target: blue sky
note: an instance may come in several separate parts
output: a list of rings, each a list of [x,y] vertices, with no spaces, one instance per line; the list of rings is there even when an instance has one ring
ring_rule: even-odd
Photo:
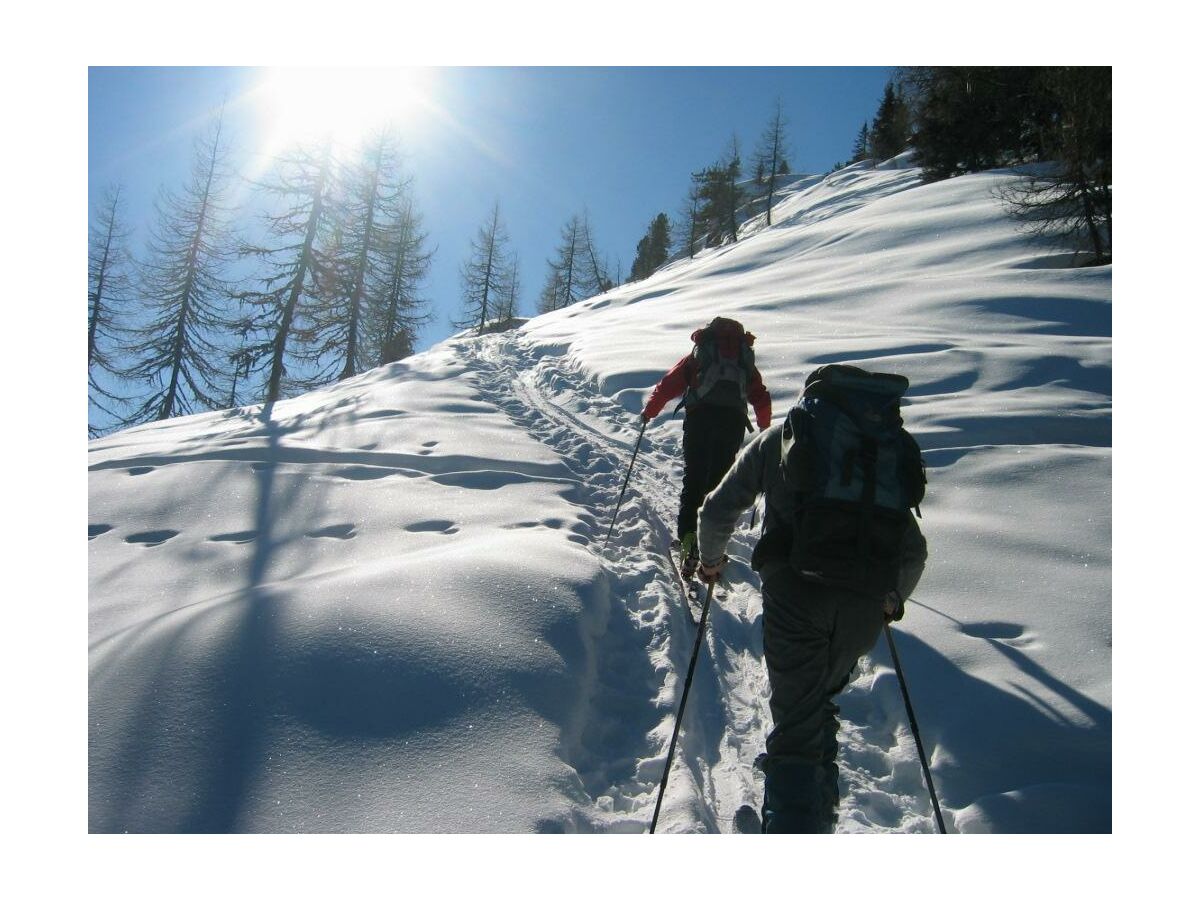
[[[586,208],[601,251],[627,275],[637,242],[656,213],[676,214],[688,190],[690,173],[718,159],[736,133],[746,159],[780,100],[786,121],[793,172],[824,172],[848,158],[859,127],[873,116],[892,69],[887,67],[721,68],[472,68],[422,69],[417,80],[423,101],[404,113],[399,124],[419,206],[436,251],[426,289],[435,316],[417,343],[421,350],[451,333],[450,319],[460,311],[458,271],[476,232],[496,200],[521,263],[523,313],[532,314],[564,222]],[[133,247],[139,251],[159,186],[177,187],[187,174],[193,140],[225,102],[226,132],[233,141],[238,172],[249,176],[268,161],[272,111],[263,101],[247,99],[267,70],[242,68],[92,68],[88,80],[88,210],[109,182],[123,184],[130,223],[139,229]],[[379,70],[381,82],[397,73]]]

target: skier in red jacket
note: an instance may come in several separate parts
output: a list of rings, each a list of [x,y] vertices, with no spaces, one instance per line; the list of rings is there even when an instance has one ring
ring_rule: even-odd
[[[671,399],[684,395],[684,474],[677,525],[681,559],[681,575],[691,579],[698,562],[696,543],[697,511],[707,493],[717,485],[733,463],[747,430],[754,430],[746,414],[747,401],[753,406],[759,430],[765,430],[771,422],[771,398],[754,363],[753,336],[736,320],[718,317],[691,335],[694,346],[655,386],[641,414],[646,422],[657,416]]]

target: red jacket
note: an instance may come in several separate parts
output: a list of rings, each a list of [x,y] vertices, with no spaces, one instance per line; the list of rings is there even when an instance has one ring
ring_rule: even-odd
[[[683,395],[690,386],[696,385],[698,378],[698,364],[690,353],[677,362],[655,386],[641,415],[647,421],[658,415],[669,401]],[[754,409],[758,426],[762,430],[767,428],[771,421],[771,403],[770,394],[765,388],[757,368],[753,366],[747,389],[747,399]],[[747,344],[753,345],[754,336],[746,331]],[[691,335],[694,342],[704,329],[699,329]]]

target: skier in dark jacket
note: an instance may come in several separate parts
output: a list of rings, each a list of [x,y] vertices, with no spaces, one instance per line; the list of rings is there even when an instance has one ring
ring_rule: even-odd
[[[836,822],[838,800],[836,697],[846,685],[858,659],[872,649],[886,621],[898,620],[924,569],[927,545],[910,510],[906,512],[900,547],[900,570],[893,588],[881,597],[806,579],[789,562],[796,495],[784,479],[780,461],[784,422],[754,436],[715,490],[705,498],[699,521],[700,578],[710,584],[718,578],[725,561],[725,551],[736,522],[761,493],[766,497],[763,530],[750,562],[762,579],[764,651],[771,690],[770,707],[774,726],[767,739],[762,827],[764,832],[831,832]]]
[[[677,524],[677,536],[680,542],[681,575],[691,579],[699,560],[696,548],[697,511],[705,495],[716,486],[735,459],[747,430],[753,430],[745,412],[747,401],[753,406],[759,430],[769,427],[771,419],[771,398],[754,363],[752,346],[756,338],[735,320],[716,316],[706,327],[696,330],[691,336],[694,346],[655,386],[641,414],[645,422],[657,416],[669,401],[684,394],[685,416],[683,430],[684,473]]]

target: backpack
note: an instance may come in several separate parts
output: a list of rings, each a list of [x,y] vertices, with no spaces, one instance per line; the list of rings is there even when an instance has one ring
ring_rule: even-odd
[[[691,353],[696,362],[696,374],[683,402],[689,408],[700,403],[717,406],[734,407],[744,412],[747,402],[747,388],[754,368],[753,335],[746,332],[739,321],[717,316],[704,328],[693,333],[694,346]]]
[[[896,586],[901,562],[901,548],[910,509],[918,510],[925,493],[926,478],[918,444],[903,427],[899,404],[909,382],[903,376],[868,372],[849,365],[824,365],[809,374],[802,397],[789,413],[782,431],[781,462],[783,478],[795,494],[795,517],[789,561],[802,577],[882,598]]]

